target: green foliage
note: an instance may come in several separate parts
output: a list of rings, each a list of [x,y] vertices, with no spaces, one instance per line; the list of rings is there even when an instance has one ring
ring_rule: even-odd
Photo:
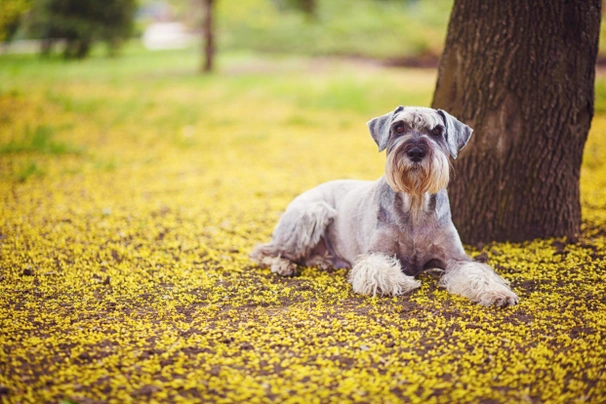
[[[222,0],[217,3],[217,23],[219,27],[219,48],[224,49],[245,49],[263,51],[320,55],[349,55],[382,58],[427,54],[439,55],[443,46],[452,0],[421,1],[417,2],[365,0],[319,0],[315,2],[314,18],[309,18],[309,13],[301,12],[301,8],[284,6],[293,3],[289,0],[249,0],[245,2],[233,0]]]
[[[100,41],[106,43],[111,53],[117,51],[122,41],[128,38],[132,32],[133,24],[132,20],[136,9],[136,0],[115,0],[93,1],[69,0],[34,0],[33,15],[33,27],[39,37],[46,40],[46,45],[42,52],[49,52],[56,38],[63,38],[67,41],[64,52],[65,58],[83,58],[87,56],[94,42]]]
[[[0,42],[10,38],[18,26],[21,16],[30,9],[32,1],[30,0],[2,0],[0,3]]]
[[[273,0],[276,5],[280,8],[284,10],[288,10],[288,9],[300,11],[306,14],[311,17],[314,17],[316,14],[318,0]]]

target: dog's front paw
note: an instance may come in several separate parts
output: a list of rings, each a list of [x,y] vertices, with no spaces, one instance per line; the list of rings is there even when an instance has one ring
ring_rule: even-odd
[[[506,286],[498,285],[491,285],[485,284],[484,287],[479,287],[483,290],[478,290],[475,294],[474,298],[469,297],[478,304],[485,306],[492,306],[503,307],[516,305],[518,302],[518,296]]]
[[[495,301],[489,304],[493,304],[500,307],[512,306],[517,304],[519,299],[517,295],[513,292],[510,289],[507,293],[504,293],[500,296],[496,297]]]
[[[297,265],[291,261],[283,258],[275,257],[277,258],[273,258],[270,266],[271,268],[271,272],[275,273],[279,275],[287,277],[294,276],[297,274]]]
[[[355,293],[374,296],[379,295],[401,295],[420,287],[420,281],[415,280],[412,276],[408,276],[403,273],[399,261],[395,258],[380,254],[367,254],[359,257],[350,273],[349,280],[353,287]]]
[[[469,298],[471,300],[484,306],[491,306],[493,305],[501,307],[514,305],[518,303],[518,296],[508,287],[508,282],[495,273],[493,269],[487,265],[475,262],[463,262],[456,263],[446,270],[440,281],[440,285],[446,288],[450,293]]]
[[[263,246],[262,244],[261,248],[257,248],[251,255],[251,257],[256,263],[262,267],[269,267],[273,273],[286,277],[291,276],[295,276],[298,271],[297,265],[293,262],[287,259],[278,256],[278,257],[265,254],[263,250],[262,251]]]

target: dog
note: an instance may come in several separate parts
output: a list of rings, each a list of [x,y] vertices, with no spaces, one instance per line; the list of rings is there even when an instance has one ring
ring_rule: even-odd
[[[370,133],[380,152],[387,150],[385,174],[376,181],[338,180],[325,183],[305,192],[294,199],[280,218],[274,230],[271,242],[256,246],[250,257],[259,264],[282,276],[294,276],[299,265],[326,268],[351,268],[349,279],[355,293],[366,295],[401,295],[418,288],[421,282],[414,278],[424,270],[439,269],[442,273],[439,284],[453,294],[462,296],[482,305],[508,306],[517,304],[518,298],[505,281],[488,265],[474,261],[465,252],[457,230],[452,222],[447,190],[450,174],[449,156],[455,159],[472,135],[473,130],[443,110],[420,107],[408,107],[398,106],[394,111],[373,119],[367,123]]]

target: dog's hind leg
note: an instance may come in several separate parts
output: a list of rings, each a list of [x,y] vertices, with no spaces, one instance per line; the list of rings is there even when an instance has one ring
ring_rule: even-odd
[[[325,270],[332,270],[344,268],[351,268],[350,264],[339,256],[328,239],[326,234],[307,255],[302,263],[302,265],[310,267],[316,267]]]
[[[296,201],[289,206],[278,222],[275,229],[270,243],[258,245],[251,254],[251,258],[261,265],[270,267],[272,271],[283,276],[291,276],[296,274],[297,264],[308,257],[310,253],[320,241],[328,226],[335,218],[337,211],[325,202],[321,201],[308,202]]]

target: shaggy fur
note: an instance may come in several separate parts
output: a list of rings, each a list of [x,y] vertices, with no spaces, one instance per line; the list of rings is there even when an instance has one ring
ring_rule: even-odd
[[[387,155],[385,177],[387,182],[394,191],[399,192],[416,195],[435,194],[446,187],[449,181],[449,164],[448,159],[445,154],[440,152],[434,153],[430,151],[430,155],[419,164],[417,165],[413,163],[405,156],[406,148],[402,140]],[[429,142],[435,143],[431,139]]]
[[[405,275],[397,258],[379,254],[370,254],[359,256],[356,262],[350,273],[349,280],[352,285],[354,292],[366,295],[401,295],[420,287],[421,283],[410,276]]]
[[[352,268],[349,279],[355,292],[370,295],[399,295],[420,287],[414,276],[429,268],[439,268],[445,271],[441,283],[449,291],[484,305],[509,305],[517,303],[517,297],[506,284],[490,267],[472,262],[464,250],[457,231],[452,222],[446,188],[449,178],[449,155],[455,158],[471,136],[472,130],[444,111],[415,107],[398,107],[396,110],[368,122],[369,132],[381,151],[387,149],[386,174],[376,181],[337,180],[322,184],[296,197],[287,208],[275,228],[270,242],[256,247],[250,256],[258,263],[283,276],[296,275],[297,265],[312,265],[321,267]]]
[[[486,306],[494,305],[501,306],[513,305],[517,303],[518,297],[509,289],[508,282],[496,274],[492,268],[487,265],[475,262],[462,262],[451,266],[447,272],[440,278],[440,286],[445,287],[449,293],[460,295],[480,304]]]
[[[277,257],[282,257],[295,262],[300,261],[308,255],[310,247],[318,244],[326,228],[333,220],[337,214],[336,210],[324,202],[307,203],[295,200],[281,217],[276,227],[276,233],[281,236],[277,241],[274,236],[274,242],[257,246],[251,254],[251,258],[265,265],[269,264],[268,258]],[[284,271],[273,270],[275,262],[271,260],[272,271],[280,274]]]

